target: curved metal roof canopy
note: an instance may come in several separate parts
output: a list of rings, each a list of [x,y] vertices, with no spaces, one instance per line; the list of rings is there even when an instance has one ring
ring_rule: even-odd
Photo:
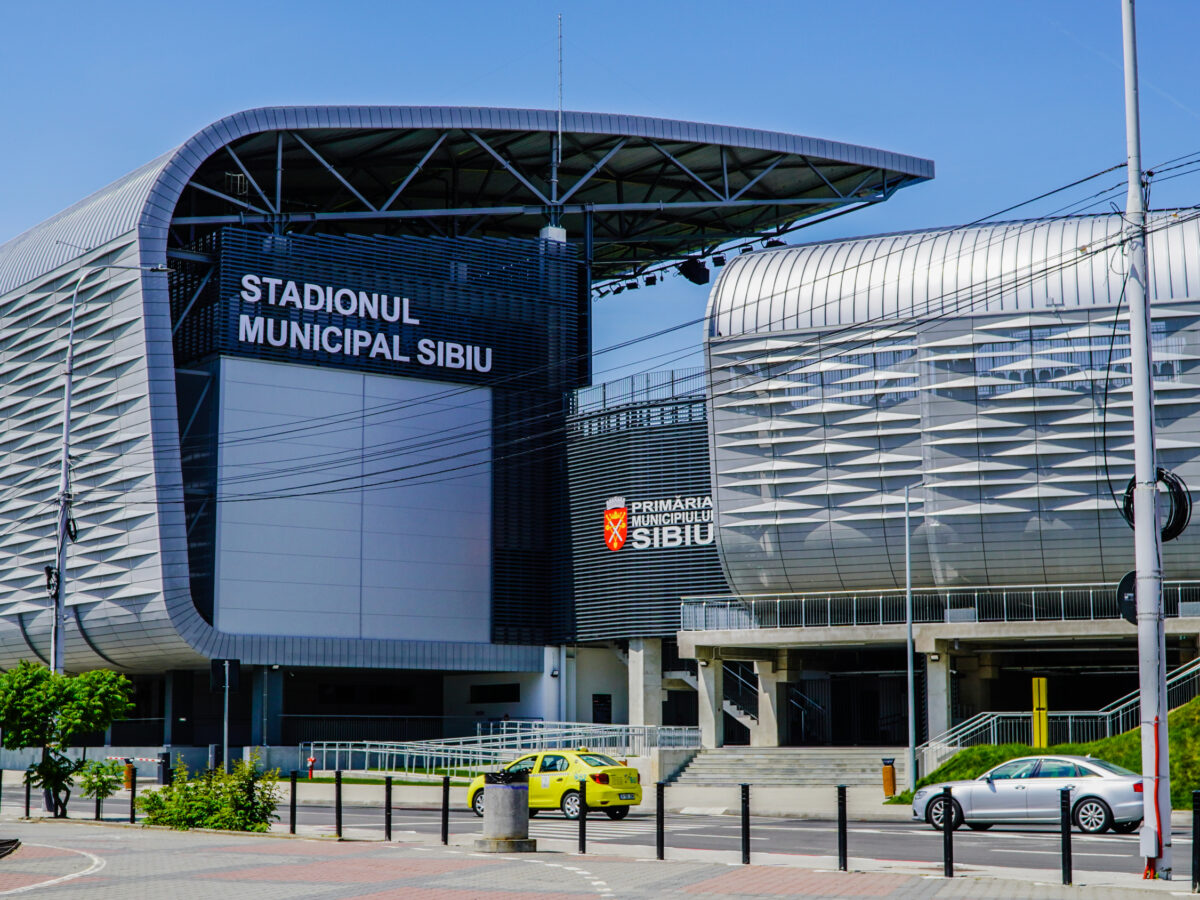
[[[447,234],[534,237],[547,223],[559,223],[592,261],[595,278],[630,273],[655,262],[708,252],[725,241],[766,236],[814,214],[887,200],[899,188],[934,177],[931,161],[874,149],[780,133],[641,117],[569,112],[563,113],[561,162],[556,164],[559,120],[555,111],[450,107],[282,107],[242,111],[210,125],[173,151],[0,248],[0,292],[37,276],[69,258],[69,245],[96,246],[102,239],[140,226],[143,243],[163,241],[167,250],[184,247],[208,231],[229,224],[258,226],[283,232]]]

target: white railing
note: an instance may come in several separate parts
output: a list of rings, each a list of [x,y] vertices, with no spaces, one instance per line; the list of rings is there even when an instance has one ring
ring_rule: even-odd
[[[1030,743],[1032,736],[1032,714],[1028,712],[981,712],[917,747],[921,775],[928,774],[956,753],[967,747],[984,744]],[[1135,691],[1096,711],[1048,712],[1048,744],[1087,742],[1122,733],[1138,726],[1140,719],[1140,693]],[[1168,708],[1173,709],[1200,695],[1200,658],[1182,665],[1167,678]]]
[[[905,591],[899,590],[772,594],[683,598],[681,605],[681,631],[697,631],[905,624]],[[1114,619],[1120,617],[1114,585],[1106,584],[1002,586],[923,589],[913,590],[913,618],[915,623],[1012,622]],[[1200,581],[1163,583],[1164,612],[1168,618],[1183,615],[1200,615]]]
[[[473,775],[508,762],[515,756],[531,751],[585,747],[617,756],[647,756],[655,748],[700,748],[700,736],[698,727],[611,725],[557,722],[501,721],[481,725],[481,734],[474,737],[412,742],[309,742],[300,745],[300,768],[306,768],[308,759],[313,758],[316,769],[432,776],[443,773]]]

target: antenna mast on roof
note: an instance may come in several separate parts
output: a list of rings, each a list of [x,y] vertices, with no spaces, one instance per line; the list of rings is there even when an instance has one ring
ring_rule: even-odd
[[[551,168],[551,201],[553,205],[551,212],[551,225],[556,227],[559,223],[560,214],[558,204],[558,174],[562,159],[563,125],[563,76],[562,53],[562,16],[560,12],[557,16],[557,101],[556,134],[552,151]]]

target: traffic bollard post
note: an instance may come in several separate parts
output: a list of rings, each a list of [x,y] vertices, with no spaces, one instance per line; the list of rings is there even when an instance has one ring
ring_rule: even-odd
[[[1071,835],[1071,788],[1065,787],[1060,789],[1060,809],[1062,884],[1067,885],[1072,885],[1072,858]]]
[[[289,814],[289,834],[296,834],[297,812],[297,790],[298,770],[291,770],[290,775],[290,791]]]
[[[0,769],[0,800],[2,800],[3,782],[3,769]]]
[[[450,776],[443,776],[442,785],[441,828],[441,843],[448,846],[449,828],[450,788]]]
[[[137,779],[136,770],[135,768],[131,781],[129,816],[129,824],[135,824],[136,820],[136,807]]]
[[[579,803],[578,830],[578,854],[586,854],[586,828],[587,818],[586,781],[580,780]]]
[[[837,817],[838,867],[840,871],[848,871],[847,813],[847,790],[846,785],[837,785]]]
[[[941,793],[944,806],[943,813],[943,844],[944,866],[944,877],[953,878],[953,850],[954,810],[951,788],[946,786]]]
[[[386,776],[384,787],[384,821],[385,841],[390,842],[392,839],[392,810],[393,780],[393,776]]]
[[[741,839],[742,863],[748,865],[750,861],[750,823],[749,819],[750,803],[750,787],[749,783],[742,783],[741,788]]]
[[[343,836],[342,793],[342,770],[335,770],[335,827],[336,835],[340,840]]]
[[[95,820],[98,821],[102,819],[102,800],[98,793],[95,799]]]
[[[1200,844],[1198,840],[1200,836],[1200,791],[1192,791],[1192,819],[1193,827],[1192,850],[1192,893],[1200,892]]]
[[[25,818],[30,818],[31,796],[31,783],[26,779],[25,786],[25,792],[24,815]]]
[[[665,860],[665,814],[664,808],[665,796],[665,783],[660,781],[656,783],[656,860]]]

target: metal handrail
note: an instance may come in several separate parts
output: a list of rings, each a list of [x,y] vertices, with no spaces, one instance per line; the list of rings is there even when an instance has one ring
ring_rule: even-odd
[[[1027,742],[1032,735],[1032,714],[1028,712],[980,712],[917,747],[922,773],[927,774],[947,759],[965,747],[988,743]],[[1140,691],[1134,691],[1100,709],[1093,711],[1048,712],[1048,724],[1052,736],[1066,734],[1065,740],[1050,740],[1051,743],[1075,743],[1121,734],[1137,726],[1140,714]],[[1166,681],[1169,708],[1175,708],[1200,695],[1200,658],[1184,664],[1171,673]]]
[[[680,610],[682,631],[703,631],[905,624],[905,591],[891,589],[876,591],[831,591],[818,593],[730,595],[682,598]],[[1106,582],[1063,585],[1003,585],[980,587],[925,588],[913,590],[913,621],[918,623],[1110,620],[1120,617],[1115,588]],[[1164,582],[1164,615],[1178,618],[1182,602],[1200,603],[1200,581]]]
[[[515,755],[525,752],[586,746],[590,749],[622,756],[644,756],[656,748],[694,749],[700,746],[699,728],[692,726],[648,726],[504,721],[489,724],[503,730],[496,734],[482,734],[472,738],[401,742],[341,742],[319,741],[301,743],[299,748],[300,766],[306,768],[311,757],[317,769],[422,775],[444,772],[472,775],[507,762]]]

